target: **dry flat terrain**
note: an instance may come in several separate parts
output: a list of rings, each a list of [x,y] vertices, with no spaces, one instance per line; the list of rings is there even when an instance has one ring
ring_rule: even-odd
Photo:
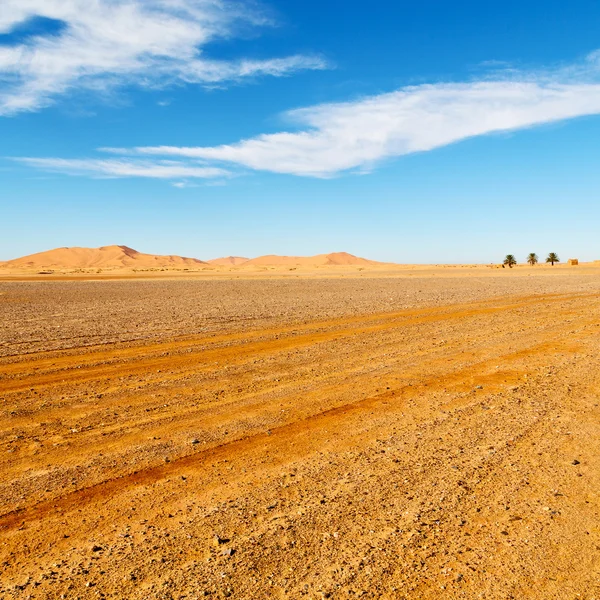
[[[600,268],[449,271],[329,277],[94,281],[7,281],[0,284],[0,598],[221,598],[600,599]]]

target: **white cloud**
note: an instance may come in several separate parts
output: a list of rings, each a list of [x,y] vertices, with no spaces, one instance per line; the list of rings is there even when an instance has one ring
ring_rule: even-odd
[[[172,182],[172,186],[176,188],[181,189],[195,188],[199,187],[198,184],[188,181],[183,180],[185,181],[180,181]],[[207,184],[208,185],[212,185],[216,182],[213,181],[212,182]]]
[[[302,131],[267,134],[236,143],[212,147],[145,147],[133,149],[138,154],[202,159],[216,163],[230,163],[250,169],[317,177],[328,177],[349,170],[368,170],[384,159],[430,150],[475,136],[520,129],[582,116],[600,113],[600,84],[583,82],[529,81],[510,81],[501,80],[451,84],[421,85],[352,102],[320,105],[289,112],[286,116],[301,127]]]
[[[180,163],[183,168],[190,168],[190,161],[202,162],[204,168],[248,169],[315,177],[331,177],[341,173],[356,171],[367,172],[380,162],[390,158],[433,149],[476,136],[531,127],[587,115],[600,114],[600,53],[594,53],[581,63],[565,66],[558,70],[533,73],[504,72],[478,81],[411,86],[392,92],[343,103],[317,105],[288,112],[284,117],[296,125],[296,130],[262,135],[235,143],[210,147],[175,147],[169,146],[99,149],[130,160],[153,157]]]
[[[156,86],[177,82],[214,85],[222,82],[260,75],[282,76],[301,69],[321,69],[327,66],[320,57],[302,55],[262,60],[239,59],[227,61],[211,60],[203,54],[202,47],[217,38],[232,37],[239,24],[258,26],[270,24],[266,18],[229,0],[3,0],[0,15],[0,33],[9,33],[33,17],[42,17],[62,22],[66,27],[55,35],[30,37],[17,45],[0,47],[0,115],[8,115],[28,110],[36,110],[52,102],[55,97],[73,88],[105,90],[121,84]]]
[[[162,179],[193,178],[209,179],[228,176],[229,172],[221,168],[210,166],[204,166],[180,161],[158,160],[124,159],[72,159],[50,158],[37,158],[23,157],[16,160],[29,166],[47,171],[104,178],[111,177],[138,177]]]

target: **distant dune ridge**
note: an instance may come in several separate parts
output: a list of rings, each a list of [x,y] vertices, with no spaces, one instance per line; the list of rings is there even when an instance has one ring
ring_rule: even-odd
[[[208,260],[209,264],[225,266],[238,266],[245,263],[249,261],[250,259],[243,257],[231,256]]]
[[[126,267],[131,268],[198,267],[206,263],[197,259],[171,255],[164,256],[141,253],[131,248],[121,245],[113,245],[98,248],[64,247],[30,255],[5,262],[0,264],[1,267],[30,268],[55,268],[66,269],[89,268],[113,268]]]
[[[112,245],[98,248],[64,247],[30,255],[0,263],[0,267],[20,269],[78,269],[159,268],[196,268],[208,265],[228,267],[289,267],[352,266],[373,266],[386,264],[361,258],[345,252],[338,252],[307,257],[268,255],[250,259],[242,257],[230,256],[206,261],[173,255],[161,255],[145,254],[123,245]]]
[[[385,264],[359,257],[353,255],[345,252],[335,252],[337,253],[324,254],[308,257],[289,256],[267,255],[252,259],[244,263],[244,267],[248,265],[264,266],[339,266],[354,265],[363,266]]]

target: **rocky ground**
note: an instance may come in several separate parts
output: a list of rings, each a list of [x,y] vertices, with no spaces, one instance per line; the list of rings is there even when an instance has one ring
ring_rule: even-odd
[[[499,271],[494,276],[196,281],[0,282],[0,597],[5,598],[465,598],[600,598],[600,278],[595,271],[566,271],[525,277]]]

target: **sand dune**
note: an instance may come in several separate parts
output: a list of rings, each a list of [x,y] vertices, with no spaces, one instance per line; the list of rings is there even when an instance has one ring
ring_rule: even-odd
[[[223,257],[207,261],[208,263],[213,265],[228,266],[238,266],[247,262],[251,259],[245,257],[231,256]]]
[[[337,253],[324,254],[308,257],[268,255],[258,257],[247,261],[244,266],[295,266],[348,266],[352,265],[369,266],[385,264],[355,256],[345,252],[335,252]]]
[[[30,255],[5,262],[0,264],[4,268],[40,269],[45,268],[73,269],[84,268],[120,268],[125,267],[134,268],[171,267],[196,267],[207,263],[197,259],[171,255],[164,256],[141,253],[129,247],[120,245],[114,245],[97,248],[65,247]]]
[[[338,252],[313,256],[292,256],[266,255],[251,259],[237,256],[229,256],[210,260],[206,262],[198,259],[171,255],[164,256],[142,253],[123,245],[112,245],[98,248],[74,247],[64,247],[30,255],[0,263],[1,269],[28,270],[50,269],[55,270],[90,269],[130,269],[167,268],[190,268],[208,264],[223,267],[279,267],[283,268],[302,267],[343,266],[375,266],[387,264],[366,259],[344,252]]]

